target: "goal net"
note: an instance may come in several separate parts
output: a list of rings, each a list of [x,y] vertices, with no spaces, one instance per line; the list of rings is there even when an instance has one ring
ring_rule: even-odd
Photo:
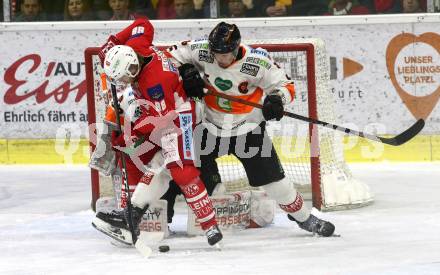
[[[286,175],[305,196],[312,199],[314,207],[323,211],[353,208],[363,206],[373,202],[373,198],[367,185],[355,179],[352,175],[344,159],[342,135],[335,131],[286,117],[279,122],[269,122],[267,128],[272,139],[282,164]],[[283,68],[289,77],[294,81],[296,93],[294,102],[286,107],[287,111],[338,125],[333,107],[334,103],[329,88],[329,62],[323,41],[319,39],[296,39],[278,41],[274,40],[253,42],[249,43],[254,49],[260,47],[266,49],[278,65]],[[100,48],[87,48],[85,52],[89,125],[102,122],[106,107],[102,93],[101,82],[102,69],[97,54]],[[234,156],[225,156],[217,160],[220,171],[222,183],[225,184],[226,191],[234,191],[250,189],[248,185],[244,168]],[[92,169],[91,173],[92,189],[92,208],[99,197],[113,195],[112,180],[99,174],[96,170]],[[99,132],[99,127],[90,127],[90,141],[91,149],[95,150],[96,136]]]

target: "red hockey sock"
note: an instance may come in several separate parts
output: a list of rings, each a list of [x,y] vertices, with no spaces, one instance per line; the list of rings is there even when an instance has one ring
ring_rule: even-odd
[[[210,227],[217,224],[215,218],[215,214],[212,203],[209,197],[204,184],[199,175],[200,173],[198,169],[191,165],[185,165],[181,168],[177,166],[169,168],[173,178],[182,191],[186,200],[187,204],[192,210],[200,223],[203,230],[206,230]]]
[[[310,212],[307,207],[305,207],[303,199],[300,193],[299,194],[297,191],[295,200],[291,203],[286,205],[280,204],[279,205],[281,209],[288,213],[296,219],[297,221],[302,222],[306,220],[309,216]]]

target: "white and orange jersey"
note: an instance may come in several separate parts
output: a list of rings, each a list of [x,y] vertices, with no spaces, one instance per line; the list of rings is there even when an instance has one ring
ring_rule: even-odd
[[[264,96],[273,93],[277,93],[282,97],[284,104],[290,103],[294,97],[294,87],[292,81],[289,80],[284,71],[276,65],[266,50],[260,48],[254,49],[246,45],[241,44],[240,49],[239,58],[226,68],[220,67],[209,49],[208,40],[201,40],[187,41],[172,47],[167,51],[175,60],[182,64],[186,63],[190,63],[196,66],[199,71],[204,77],[218,92],[222,93],[256,103],[262,104]],[[249,106],[234,102],[211,95],[204,96],[204,114],[202,117],[203,121],[207,123],[210,130],[213,134],[223,136],[231,136],[251,131],[255,127],[264,120],[261,110]],[[246,130],[240,129],[242,126],[246,126]]]
[[[135,96],[135,93],[132,87],[129,85],[122,90],[117,93],[119,104],[122,111],[120,115],[120,119],[121,125],[124,125],[125,120],[127,120],[134,123],[141,115],[142,111],[139,105]],[[104,119],[106,122],[116,124],[116,113],[110,101],[106,107],[106,111]]]

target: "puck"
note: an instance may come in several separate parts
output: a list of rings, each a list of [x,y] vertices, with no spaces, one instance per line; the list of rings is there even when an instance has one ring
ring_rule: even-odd
[[[168,252],[170,249],[171,248],[167,245],[163,245],[159,246],[159,251],[162,252]]]

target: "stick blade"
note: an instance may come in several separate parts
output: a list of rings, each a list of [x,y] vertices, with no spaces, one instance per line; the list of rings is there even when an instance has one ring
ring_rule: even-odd
[[[164,232],[149,232],[141,231],[137,241],[136,240],[135,247],[139,253],[145,257],[145,258],[149,258],[153,252],[151,248],[153,246],[155,246],[164,239]]]
[[[149,246],[145,243],[141,241],[137,241],[135,244],[135,247],[137,250],[143,257],[148,258],[151,256],[152,252],[152,250],[150,246]]]
[[[391,138],[384,138],[380,137],[380,139],[383,143],[395,146],[398,146],[403,144],[410,140],[418,134],[424,128],[425,124],[425,123],[424,119],[418,119],[416,123],[400,134],[395,137]]]

